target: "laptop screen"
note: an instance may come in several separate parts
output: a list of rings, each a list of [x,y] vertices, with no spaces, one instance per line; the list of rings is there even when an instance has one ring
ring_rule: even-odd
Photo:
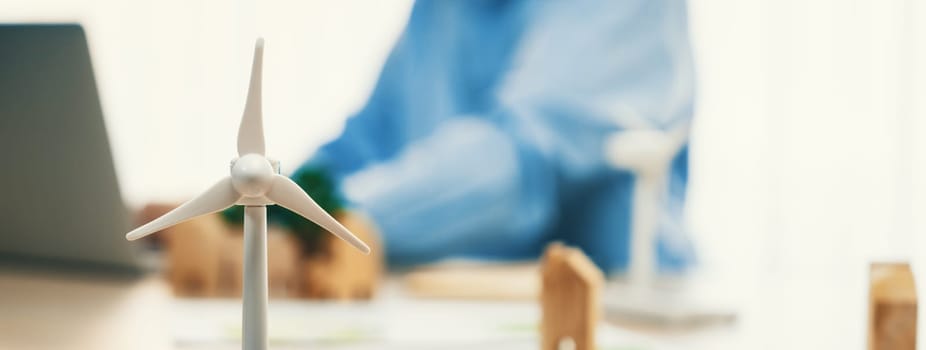
[[[132,245],[122,237],[129,227],[127,211],[121,199],[84,31],[79,25],[0,25],[0,149],[3,155],[0,177],[4,199],[0,203],[0,253],[4,257],[26,258],[120,266],[134,266]]]

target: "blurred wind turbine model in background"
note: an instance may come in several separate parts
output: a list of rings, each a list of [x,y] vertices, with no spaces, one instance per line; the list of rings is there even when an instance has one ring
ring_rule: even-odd
[[[203,193],[164,215],[126,234],[127,240],[135,240],[195,217],[223,210],[235,204],[245,206],[244,216],[243,317],[243,350],[262,350],[268,348],[267,335],[266,312],[268,297],[267,262],[267,216],[266,206],[276,204],[286,208],[310,220],[353,246],[365,254],[369,254],[370,248],[326,212],[295,183],[287,177],[279,174],[279,162],[266,158],[262,121],[261,94],[263,39],[257,39],[247,99],[238,134],[237,148],[239,157],[231,162],[231,174],[219,181]]]
[[[627,129],[613,134],[606,142],[604,151],[607,160],[612,167],[633,172],[635,176],[634,180],[629,269],[621,281],[610,284],[605,299],[606,312],[615,316],[669,325],[688,325],[707,322],[732,320],[735,316],[733,308],[695,293],[690,277],[673,274],[660,274],[656,257],[657,235],[662,209],[667,198],[668,184],[673,160],[688,140],[689,123],[685,122],[667,131],[641,125],[637,128]],[[662,239],[684,239],[679,237],[666,236]],[[681,235],[681,232],[667,232],[666,234]]]
[[[669,177],[673,160],[688,139],[689,127],[686,123],[667,132],[656,129],[630,129],[618,132],[611,136],[606,143],[606,158],[612,167],[632,171],[635,176],[634,183],[631,228],[630,262],[627,274],[632,284],[644,285],[653,282],[657,271],[655,252],[656,242],[656,233],[658,229],[661,209],[667,194]]]

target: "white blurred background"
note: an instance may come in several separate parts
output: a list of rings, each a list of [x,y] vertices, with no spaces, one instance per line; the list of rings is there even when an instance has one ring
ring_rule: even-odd
[[[804,272],[831,274],[860,269],[872,258],[909,258],[926,252],[926,222],[917,214],[926,211],[926,101],[926,73],[919,63],[926,58],[926,5],[913,0],[691,0],[691,30],[700,78],[692,148],[692,181],[688,214],[704,266],[734,274],[774,275]],[[411,1],[267,1],[171,0],[144,2],[113,0],[1,0],[0,22],[82,22],[87,30],[124,198],[135,207],[150,201],[178,201],[189,197],[226,172],[233,154],[237,123],[242,109],[254,37],[266,37],[264,108],[269,151],[291,172],[315,147],[339,133],[343,120],[365,100],[388,51],[408,18]]]

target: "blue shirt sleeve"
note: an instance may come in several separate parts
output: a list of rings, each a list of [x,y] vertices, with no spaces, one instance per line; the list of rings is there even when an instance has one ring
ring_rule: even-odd
[[[389,261],[402,264],[424,262],[455,255],[507,258],[532,257],[570,220],[577,220],[583,202],[594,200],[570,196],[591,184],[624,176],[604,163],[603,143],[610,134],[629,128],[669,128],[691,117],[693,76],[683,1],[628,1],[523,2],[486,9],[482,1],[464,5],[439,2],[416,3],[407,29],[394,49],[366,106],[348,121],[343,134],[320,149],[307,166],[325,166],[335,174],[347,199],[372,217],[383,233]],[[590,236],[627,235],[627,225],[585,225]],[[629,196],[631,183],[618,186],[614,196]],[[480,76],[491,77],[480,81],[461,80],[456,76]],[[601,265],[610,264],[607,256],[592,256]],[[608,221],[608,212],[599,217],[588,222]],[[626,216],[611,215],[613,221]]]

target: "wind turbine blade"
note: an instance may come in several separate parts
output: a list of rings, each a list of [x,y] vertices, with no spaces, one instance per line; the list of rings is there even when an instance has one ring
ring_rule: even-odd
[[[126,235],[126,239],[131,240],[135,240],[195,217],[219,211],[231,206],[241,197],[232,186],[231,177],[226,177],[198,196],[160,217],[130,232]]]
[[[354,235],[326,212],[294,182],[287,177],[282,175],[275,175],[271,188],[265,195],[269,199],[277,204],[290,210],[310,220],[356,248],[365,254],[370,254],[370,248],[361,240]]]
[[[262,78],[262,63],[264,42],[261,37],[256,42],[247,99],[238,134],[238,153],[240,157],[246,154],[253,153],[264,155],[265,151],[265,145],[262,121],[262,96],[261,92]]]

